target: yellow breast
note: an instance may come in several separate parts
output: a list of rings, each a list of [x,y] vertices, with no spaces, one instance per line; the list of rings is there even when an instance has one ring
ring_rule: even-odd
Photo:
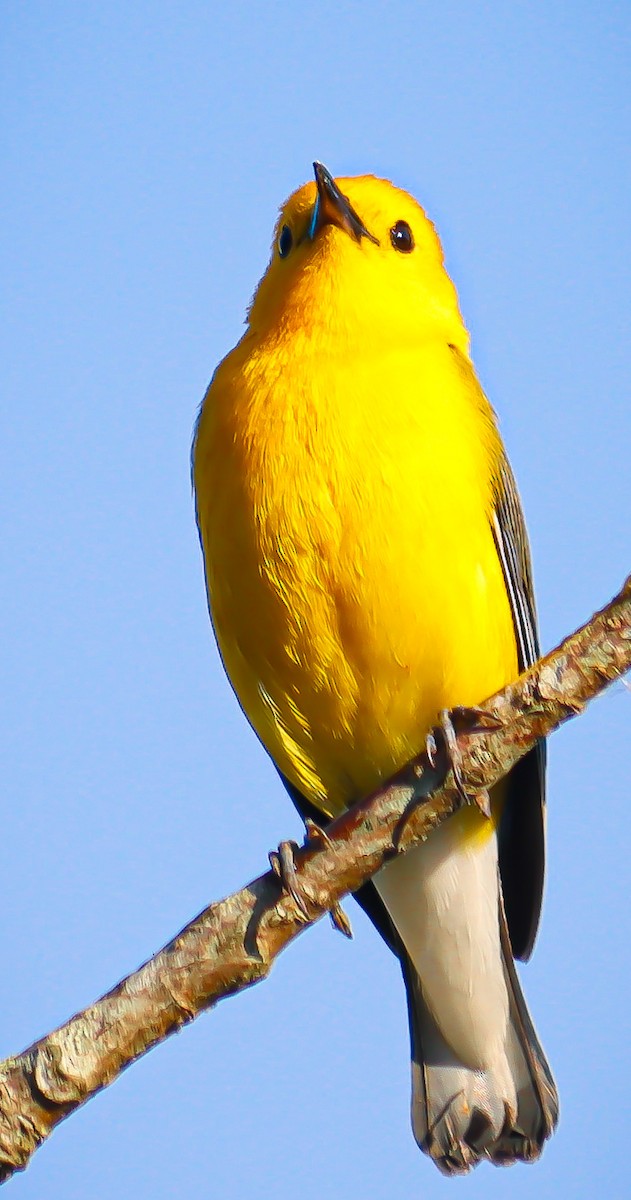
[[[223,662],[244,712],[280,769],[311,801],[330,815],[372,789],[420,749],[440,708],[478,702],[517,673],[517,656],[509,604],[491,530],[492,482],[502,450],[492,413],[481,394],[471,391],[448,344],[437,342],[392,352],[364,347],[361,355],[323,358],[302,342],[258,341],[248,334],[219,367],[206,397],[197,431],[194,461],[198,516],[205,557],[211,614]]]

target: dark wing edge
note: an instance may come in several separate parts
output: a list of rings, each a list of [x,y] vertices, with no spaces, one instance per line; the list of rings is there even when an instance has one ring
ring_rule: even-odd
[[[529,958],[535,942],[541,910],[545,870],[545,792],[546,746],[542,740],[513,769],[508,777],[506,802],[499,829],[499,863],[503,896],[512,951],[515,957],[524,960]],[[517,642],[520,672],[538,660],[540,654],[530,552],[522,508],[515,480],[508,461],[504,456],[496,483],[496,501],[492,519],[492,529],[510,603]]]

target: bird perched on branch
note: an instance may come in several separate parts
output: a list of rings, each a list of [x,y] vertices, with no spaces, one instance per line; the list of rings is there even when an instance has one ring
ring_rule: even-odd
[[[301,814],[322,824],[373,790],[419,751],[442,709],[477,705],[539,656],[528,543],[520,502],[493,411],[477,380],[469,352],[469,339],[434,227],[414,198],[386,181],[369,176],[336,180],[317,162],[314,181],[297,189],[280,212],[268,267],[251,302],[245,335],[216,369],[199,416],[193,447],[193,476],[211,617],[223,663],[245,714],[271,756]],[[557,1092],[516,976],[513,959],[530,956],[538,924],[544,873],[544,754],[541,746],[519,763],[491,796],[491,816],[465,808],[432,833],[427,842],[386,865],[356,896],[401,962],[407,993],[412,1045],[412,1120],[416,1140],[446,1174],[465,1172],[483,1158],[502,1164],[536,1159],[557,1121]]]

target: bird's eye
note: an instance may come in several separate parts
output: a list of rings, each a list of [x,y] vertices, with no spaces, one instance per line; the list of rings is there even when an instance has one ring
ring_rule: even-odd
[[[392,245],[397,251],[404,253],[410,253],[414,248],[414,240],[411,228],[407,222],[403,220],[398,220],[390,230],[390,237]]]
[[[278,249],[280,257],[283,258],[287,257],[291,250],[293,245],[293,237],[292,232],[289,226],[286,223],[282,228],[278,240]]]

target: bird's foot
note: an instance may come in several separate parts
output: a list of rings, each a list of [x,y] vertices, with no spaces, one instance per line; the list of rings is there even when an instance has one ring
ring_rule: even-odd
[[[278,850],[270,852],[269,859],[273,871],[279,879],[283,889],[293,900],[299,912],[307,921],[311,921],[314,916],[312,899],[303,885],[296,871],[295,855],[299,847],[295,841],[284,841],[279,844]],[[329,836],[314,822],[307,818],[306,823],[306,845],[314,845],[320,848],[328,848],[331,844]],[[352,930],[350,922],[338,901],[329,909],[332,925],[347,937],[352,938]]]
[[[444,708],[439,715],[438,730],[442,738],[444,751],[453,774],[456,787],[464,805],[475,805],[486,818],[491,816],[490,796],[487,789],[468,786],[462,766],[462,755],[458,742],[458,733],[464,732],[468,733],[481,732],[501,727],[494,715],[478,708],[458,706],[450,710]],[[432,729],[427,737],[426,752],[432,766],[434,767],[438,751],[435,733]]]
[[[280,843],[277,851],[271,851],[268,856],[273,872],[278,878],[284,891],[292,898],[298,910],[308,921],[313,917],[309,907],[309,898],[296,872],[295,855],[299,848],[296,842],[291,839]]]
[[[310,818],[305,818],[306,844],[311,844],[323,849],[331,847],[331,841],[326,831]],[[353,936],[351,922],[341,906],[340,902],[336,901],[329,911],[332,926],[350,940]]]

